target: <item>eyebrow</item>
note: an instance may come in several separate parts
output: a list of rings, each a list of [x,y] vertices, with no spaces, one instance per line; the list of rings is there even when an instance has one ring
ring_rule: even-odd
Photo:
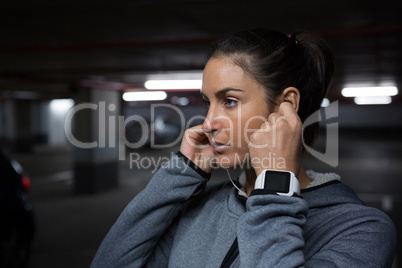
[[[230,91],[243,92],[244,92],[244,90],[236,88],[225,88],[220,90],[214,93],[215,97],[219,98],[222,95]],[[209,98],[202,92],[199,93],[205,98]]]

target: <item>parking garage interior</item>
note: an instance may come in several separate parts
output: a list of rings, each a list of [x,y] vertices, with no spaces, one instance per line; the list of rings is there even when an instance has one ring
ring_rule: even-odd
[[[202,122],[206,109],[197,87],[147,89],[146,82],[152,80],[200,80],[210,46],[220,36],[233,31],[255,28],[270,28],[289,34],[300,31],[308,31],[325,39],[334,52],[337,66],[335,79],[321,108],[320,135],[312,150],[304,154],[303,163],[307,168],[322,172],[335,172],[341,175],[343,183],[349,185],[367,205],[381,209],[393,220],[398,232],[398,248],[393,267],[402,267],[402,194],[402,135],[402,3],[395,1],[362,0],[342,1],[295,1],[219,1],[197,0],[176,1],[168,0],[146,1],[39,1],[3,2],[0,7],[0,27],[2,34],[0,41],[0,148],[18,161],[31,181],[29,194],[35,217],[35,232],[27,267],[88,267],[105,235],[129,201],[144,188],[160,165],[178,151],[184,130]],[[353,87],[376,87],[381,86],[395,90],[382,102],[361,103],[359,99],[347,95],[343,89]],[[160,92],[160,99],[130,99],[130,93],[140,93],[141,97],[148,92]],[[330,144],[337,152],[333,159],[323,162],[318,155],[324,155]],[[212,180],[227,180],[226,171],[218,169],[213,172]],[[327,139],[332,128],[336,127],[337,141]],[[329,108],[337,113],[329,118]]]

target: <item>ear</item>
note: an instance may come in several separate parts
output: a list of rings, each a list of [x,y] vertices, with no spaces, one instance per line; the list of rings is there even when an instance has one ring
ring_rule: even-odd
[[[294,87],[289,87],[285,89],[280,97],[280,102],[287,102],[291,103],[293,107],[296,111],[297,112],[299,107],[300,97],[300,93],[298,89]]]

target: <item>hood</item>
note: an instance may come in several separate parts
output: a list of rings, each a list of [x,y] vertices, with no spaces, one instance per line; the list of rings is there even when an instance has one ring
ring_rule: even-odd
[[[332,180],[325,183],[315,186],[304,189],[301,191],[301,195],[308,204],[310,209],[315,208],[331,206],[348,203],[359,204],[364,205],[364,202],[360,200],[356,194],[351,188],[340,182],[340,180]]]

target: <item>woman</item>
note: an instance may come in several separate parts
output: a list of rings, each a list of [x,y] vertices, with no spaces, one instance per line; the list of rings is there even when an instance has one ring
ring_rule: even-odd
[[[186,130],[179,152],[156,173],[146,188],[132,200],[123,212],[102,243],[92,263],[93,267],[297,267],[386,267],[392,264],[396,241],[395,229],[389,218],[379,210],[367,207],[358,199],[351,189],[339,182],[339,176],[335,174],[322,174],[304,170],[301,164],[302,144],[302,122],[319,107],[333,76],[334,64],[331,52],[323,41],[304,33],[289,36],[273,31],[258,29],[232,34],[218,41],[212,50],[204,70],[201,94],[208,106],[208,112],[204,124]],[[244,171],[235,186],[229,181],[207,185],[211,170],[215,166],[226,168],[241,167]],[[306,129],[304,133],[304,141],[309,145],[313,141],[315,129]],[[278,161],[266,161],[273,158]]]

